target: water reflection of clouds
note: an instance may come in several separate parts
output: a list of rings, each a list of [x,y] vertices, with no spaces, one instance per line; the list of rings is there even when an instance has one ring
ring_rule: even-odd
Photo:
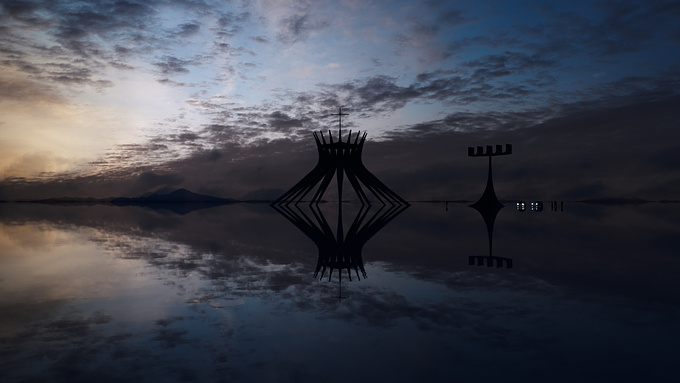
[[[274,286],[283,286],[306,278],[304,270],[313,270],[316,252],[313,243],[280,216],[263,211],[253,211],[247,206],[232,206],[180,216],[174,215],[164,216],[142,209],[97,207],[93,211],[55,207],[45,215],[56,215],[59,210],[68,209],[71,225],[61,225],[87,234],[90,239],[119,258],[141,259],[154,266],[188,273],[195,270],[204,277],[219,282],[220,278],[244,277],[244,283],[262,286],[269,282]],[[672,264],[674,251],[673,243],[658,240],[677,232],[680,224],[672,219],[674,215],[654,206],[626,208],[570,205],[567,209],[578,210],[572,214],[522,214],[511,211],[501,213],[496,224],[495,245],[497,254],[517,258],[524,269],[540,274],[595,272],[607,273],[606,264],[622,263],[618,270],[631,272],[654,267],[642,265],[631,266],[641,251],[662,264]],[[385,268],[424,278],[434,278],[438,273],[467,271],[467,255],[484,254],[486,242],[484,226],[476,212],[463,205],[452,205],[449,212],[433,204],[407,210],[366,245],[367,262],[384,262]],[[12,239],[30,243],[36,235],[42,236],[33,243],[54,243],[56,235],[65,235],[66,231],[45,230],[43,222],[41,230],[26,230],[20,225],[5,226],[5,233],[23,231],[23,235],[10,234]],[[582,216],[593,217],[592,211],[600,214],[600,218],[583,220]],[[86,217],[100,216],[105,212],[103,219],[96,221]],[[11,252],[3,250],[3,257]]]
[[[17,335],[25,324],[49,318],[74,304],[81,307],[84,302],[89,302],[105,312],[125,316],[127,321],[140,321],[165,315],[165,297],[177,294],[177,289],[170,290],[154,283],[155,273],[144,273],[145,265],[142,261],[120,260],[111,257],[96,242],[89,242],[85,238],[96,238],[97,230],[85,230],[78,232],[69,229],[63,230],[27,225],[23,228],[48,233],[47,238],[58,238],[58,241],[45,242],[38,252],[35,248],[8,259],[2,256],[2,292],[0,302],[4,308],[2,316],[2,335]]]
[[[41,224],[34,224],[30,226],[20,225],[9,225],[4,223],[0,223],[1,228],[0,233],[0,243],[4,249],[0,256],[6,257],[13,254],[17,254],[26,249],[40,250],[44,250],[59,241],[58,236],[65,236],[65,233],[51,229],[51,225]]]
[[[636,377],[632,364],[652,366],[669,358],[650,350],[671,347],[670,335],[680,332],[670,319],[677,315],[677,283],[672,272],[679,264],[671,243],[653,243],[680,228],[675,214],[653,205],[630,208],[570,205],[564,214],[522,214],[506,209],[497,218],[493,253],[517,260],[512,271],[467,266],[467,255],[487,252],[486,228],[476,211],[462,204],[451,204],[448,213],[438,204],[415,204],[368,242],[363,252],[368,279],[347,283],[342,304],[336,298],[336,284],[312,279],[318,251],[314,244],[281,216],[255,205],[224,206],[180,216],[135,208],[47,206],[38,211],[2,205],[4,247],[0,261],[7,265],[9,250],[55,272],[33,276],[2,269],[2,351],[19,350],[7,360],[20,367],[11,376],[32,376],[30,360],[44,360],[44,374],[63,381],[70,371],[86,371],[91,378],[104,376],[106,367],[119,366],[116,378],[147,380],[160,376],[201,381],[224,375],[234,379],[322,378],[330,367],[342,371],[352,354],[355,371],[362,371],[365,378],[405,380],[427,377],[436,381],[456,370],[466,377],[478,368],[478,380],[502,378],[503,373],[487,371],[486,363],[491,357],[498,369],[528,375],[526,359],[550,363],[538,375],[550,380],[556,370],[564,374],[564,381],[580,377],[575,369],[597,371],[606,362]],[[32,249],[21,244],[41,234],[40,246]],[[603,376],[626,378],[607,367]],[[10,240],[15,232],[25,235],[17,243]],[[617,353],[602,358],[612,347],[616,344]],[[354,374],[344,371],[337,378],[351,378]],[[566,354],[570,359],[555,362]]]

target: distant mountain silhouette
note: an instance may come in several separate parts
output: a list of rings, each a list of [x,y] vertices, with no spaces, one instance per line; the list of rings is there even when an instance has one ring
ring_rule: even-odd
[[[195,210],[203,209],[239,202],[236,200],[216,197],[194,193],[186,189],[178,189],[168,193],[163,193],[160,190],[153,194],[128,198],[130,197],[104,198],[100,199],[88,197],[84,198],[78,197],[63,197],[35,200],[15,201],[25,203],[37,203],[55,205],[66,205],[70,206],[77,205],[112,204],[116,206],[138,206],[148,208],[153,210],[170,211],[179,214],[187,214]]]
[[[236,200],[194,193],[186,189],[178,189],[170,193],[164,194],[156,193],[146,196],[128,198],[124,197],[115,198],[111,200],[112,204],[118,206],[141,206],[149,209],[170,211],[177,214],[188,214],[195,210],[204,209],[237,202]]]
[[[158,203],[208,203],[221,204],[237,202],[232,199],[227,199],[205,195],[194,193],[186,189],[179,189],[167,194],[161,194],[155,193],[147,196],[133,197],[120,197],[112,199],[110,203],[119,204],[131,203],[135,204]]]
[[[216,197],[194,193],[186,189],[179,189],[167,194],[155,193],[147,196],[143,196],[128,198],[124,197],[114,198],[110,202],[117,206],[140,206],[156,210],[164,210],[171,211],[177,214],[187,214],[195,210],[203,209],[237,202],[236,200]]]
[[[164,193],[159,191],[151,194],[134,197],[113,197],[103,198],[81,197],[61,197],[33,200],[24,200],[15,202],[23,202],[52,204],[99,204],[103,203],[124,204],[170,203],[188,203],[221,204],[238,202],[237,200],[227,199],[205,195],[194,193],[186,189],[178,189],[168,193]]]

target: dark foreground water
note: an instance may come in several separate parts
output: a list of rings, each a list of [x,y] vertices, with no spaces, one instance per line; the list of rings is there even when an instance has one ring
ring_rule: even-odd
[[[680,334],[680,204],[646,204],[634,206],[603,206],[565,203],[564,212],[519,212],[511,205],[500,211],[494,226],[492,268],[484,258],[470,260],[470,256],[488,256],[487,230],[481,214],[463,204],[414,204],[390,221],[374,208],[366,214],[350,203],[343,207],[343,230],[351,231],[353,222],[368,228],[340,238],[323,230],[337,231],[337,213],[332,206],[322,206],[320,217],[308,209],[284,216],[265,204],[240,204],[190,211],[107,206],[57,206],[29,204],[0,204],[0,382],[40,381],[87,382],[127,381],[286,382],[488,382],[511,381],[544,382],[600,382],[677,381]],[[351,282],[344,273],[341,286],[335,271],[330,280],[314,278],[320,254],[331,256],[338,241],[355,254]],[[357,255],[360,251],[367,278],[363,278]]]

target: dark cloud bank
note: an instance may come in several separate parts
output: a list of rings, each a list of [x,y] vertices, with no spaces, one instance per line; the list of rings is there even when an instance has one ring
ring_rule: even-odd
[[[660,92],[651,94],[633,93],[604,101],[574,103],[550,110],[540,109],[518,113],[453,113],[443,118],[397,129],[378,140],[368,138],[364,153],[364,161],[368,168],[403,197],[410,200],[449,199],[475,199],[483,187],[486,175],[486,161],[467,157],[467,146],[512,143],[515,151],[511,156],[499,157],[494,162],[496,188],[501,198],[516,199],[535,198],[575,199],[605,197],[634,197],[650,199],[671,199],[680,194],[678,128],[680,95]],[[194,134],[186,133],[157,138],[148,144],[125,148],[109,161],[120,164],[126,157],[149,156],[156,152],[168,152],[169,142],[196,148],[189,157],[152,166],[133,161],[126,167],[116,166],[97,175],[69,178],[48,182],[4,181],[1,198],[7,199],[64,196],[89,196],[134,195],[164,187],[185,187],[198,192],[233,198],[274,198],[310,171],[317,161],[311,130],[316,127],[311,118],[281,111],[266,114],[250,111],[243,114],[241,126],[214,124]],[[249,143],[244,141],[267,129],[295,132],[291,139],[257,139]],[[202,140],[213,145],[210,149],[195,143]],[[263,122],[258,126],[254,115],[260,116]],[[310,130],[302,128],[311,121]]]

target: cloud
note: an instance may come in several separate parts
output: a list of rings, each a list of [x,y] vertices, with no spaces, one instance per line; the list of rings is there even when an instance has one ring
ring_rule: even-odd
[[[522,74],[539,69],[543,69],[556,66],[555,60],[549,59],[536,54],[528,55],[523,53],[506,51],[501,54],[486,55],[478,59],[467,62],[465,65],[473,70],[472,77],[473,82],[483,82],[493,78]]]
[[[464,12],[460,10],[449,10],[439,14],[436,19],[436,23],[439,24],[449,26],[456,27],[468,24],[476,21],[477,19],[473,17],[466,16]]]
[[[186,66],[193,64],[192,60],[186,60],[182,59],[172,56],[163,56],[160,61],[153,62],[153,65],[159,68],[160,72],[165,75],[171,74],[190,73]]]
[[[251,16],[249,12],[238,13],[230,12],[226,12],[221,14],[218,20],[218,30],[217,35],[223,37],[232,37],[243,31],[243,23],[250,19]]]
[[[326,20],[316,20],[309,14],[294,14],[279,21],[280,28],[277,37],[278,41],[285,44],[291,44],[305,40],[314,32],[316,32],[326,28],[330,25],[330,22]]]
[[[185,56],[167,48],[182,45],[178,40],[188,39],[203,32],[201,21],[192,20],[190,16],[204,16],[211,13],[219,15],[216,28],[211,30],[219,37],[231,37],[242,30],[242,23],[248,20],[249,13],[222,12],[208,8],[202,2],[164,2],[138,3],[125,1],[36,3],[12,1],[3,5],[4,11],[0,16],[11,27],[0,41],[0,48],[14,55],[2,62],[46,81],[68,86],[90,86],[100,91],[113,85],[114,80],[109,69],[128,70],[155,68],[166,76],[188,73],[190,67],[210,58],[211,52]],[[166,12],[181,8],[189,19],[172,27],[166,27]],[[230,46],[230,53],[243,53],[243,47]],[[180,84],[168,81],[172,86]]]
[[[65,158],[56,156],[48,152],[42,152],[38,153],[25,154],[15,160],[0,172],[0,178],[8,178],[26,175],[38,175],[38,177],[48,177],[64,170],[68,165],[69,161]]]
[[[280,111],[275,111],[269,115],[269,124],[273,129],[279,131],[284,130],[290,130],[291,128],[302,127],[305,121],[304,119],[295,119]]]
[[[396,79],[388,76],[379,75],[362,80],[340,84],[324,84],[323,87],[339,93],[347,93],[345,100],[339,105],[345,105],[355,110],[364,112],[369,111],[375,112],[391,110],[395,110],[403,107],[409,101],[421,95],[421,92],[413,86],[400,86],[395,83]],[[324,94],[323,98],[334,97],[329,94]],[[339,97],[335,94],[334,98]]]
[[[582,55],[597,58],[611,58],[641,51],[657,41],[663,41],[669,37],[668,33],[678,28],[677,18],[673,17],[680,12],[679,7],[671,2],[659,3],[612,2],[613,3],[596,3],[590,4],[593,14],[599,16],[593,18],[576,12],[562,11],[546,8],[548,21],[543,23],[537,23],[533,26],[518,25],[515,30],[529,39],[523,44],[540,54],[557,54],[561,57],[572,55]]]
[[[464,11],[456,9],[447,9],[445,4],[426,3],[424,8],[406,8],[411,12],[406,14],[403,26],[397,29],[399,32],[394,35],[394,41],[396,46],[395,55],[402,60],[415,60],[421,68],[430,68],[435,67],[451,55],[442,43],[442,39],[448,40],[452,28],[457,28],[473,22],[477,18],[466,16]],[[422,13],[423,9],[427,11]]]
[[[517,85],[480,88],[473,81],[446,71],[422,72],[410,84],[399,85],[396,78],[385,76],[375,76],[356,81],[333,84],[320,84],[316,91],[300,92],[282,91],[280,101],[253,107],[220,104],[220,98],[214,98],[206,104],[197,100],[213,117],[213,122],[198,129],[183,129],[153,138],[143,145],[120,146],[97,165],[111,177],[130,183],[123,173],[157,172],[186,175],[182,180],[196,188],[219,191],[229,197],[237,197],[259,189],[276,189],[287,185],[285,175],[295,169],[304,174],[305,162],[285,170],[280,165],[292,160],[284,155],[299,150],[314,158],[313,144],[309,139],[309,131],[328,126],[328,108],[346,104],[355,113],[366,115],[396,110],[411,102],[436,101],[459,104],[474,98],[487,100],[505,94],[522,94],[528,90]],[[377,158],[393,158],[394,167],[381,161],[380,173],[389,180],[388,185],[415,185],[413,176],[423,173],[419,179],[440,197],[459,193],[447,186],[437,185],[437,174],[461,172],[458,167],[442,166],[447,160],[432,153],[448,153],[446,147],[474,145],[486,145],[490,137],[520,145],[565,148],[576,161],[572,167],[583,175],[562,173],[580,181],[568,187],[552,176],[542,192],[538,182],[526,180],[518,190],[542,195],[552,190],[554,194],[572,195],[599,190],[604,195],[614,192],[623,179],[615,172],[599,181],[595,180],[598,173],[616,164],[618,156],[598,160],[598,150],[582,148],[593,157],[584,156],[578,148],[582,140],[593,146],[606,145],[607,133],[628,125],[624,137],[645,142],[636,129],[656,124],[663,142],[672,142],[672,134],[664,128],[675,120],[669,103],[677,93],[678,71],[674,70],[653,77],[628,78],[571,95],[573,101],[567,104],[563,101],[507,110],[485,111],[454,111],[438,118],[400,127],[383,135],[392,144],[371,142],[375,148],[365,154],[376,153]],[[539,167],[524,161],[523,167],[533,171],[515,172],[525,178],[550,176],[551,161],[561,161],[568,155],[557,150],[541,154],[548,156]],[[651,183],[659,184],[662,172],[632,163],[628,168],[649,175]],[[545,65],[529,57],[508,55],[500,63],[517,59],[518,65]],[[649,156],[649,164],[654,163],[652,147],[639,148],[639,142],[634,149]],[[407,198],[421,198],[417,189],[405,188]],[[289,131],[289,139],[283,140],[270,134]],[[640,188],[626,186],[620,189],[633,193]],[[434,171],[417,171],[416,166]],[[598,189],[588,188],[596,184],[603,185]],[[230,186],[224,183],[224,179],[232,180]],[[626,147],[630,144],[623,141],[619,145]],[[394,159],[393,152],[403,153]],[[642,125],[630,125],[636,121]]]
[[[402,109],[410,102],[440,102],[445,105],[463,105],[478,102],[486,102],[497,99],[508,99],[511,103],[520,96],[538,97],[540,88],[547,86],[550,82],[543,83],[534,79],[520,80],[510,83],[496,83],[492,82],[497,77],[526,72],[530,66],[548,65],[548,63],[530,58],[522,57],[510,66],[508,62],[515,60],[505,57],[488,58],[490,62],[485,61],[469,64],[475,68],[474,76],[466,76],[460,72],[450,71],[421,72],[410,84],[402,85],[397,84],[397,78],[383,75],[378,75],[339,84],[320,84],[321,91],[313,95],[318,104],[328,107],[345,105],[368,116],[375,114]]]
[[[200,31],[200,27],[201,27],[199,23],[194,21],[195,22],[186,23],[179,25],[178,30],[176,33],[177,36],[185,38],[188,37],[192,36],[196,34]]]
[[[64,87],[77,86],[88,86],[100,91],[113,85],[113,81],[105,73],[107,61],[117,68],[133,68],[122,59],[133,51],[124,47],[133,37],[137,42],[136,46],[141,47],[142,40],[149,41],[156,38],[142,26],[150,24],[148,19],[154,15],[153,8],[128,2],[89,2],[74,4],[67,2],[49,3],[12,1],[3,4],[4,11],[0,16],[4,23],[11,26],[0,40],[0,44],[15,53],[13,58],[2,62],[3,66],[12,66],[48,84],[56,84]]]
[[[260,36],[254,36],[256,37],[251,37],[252,40],[257,42],[265,44],[270,42],[269,41],[267,38]]]
[[[55,40],[72,53],[85,59],[101,58],[109,54],[108,46],[98,42],[102,39],[112,41],[124,41],[128,38],[134,38],[138,46],[144,42],[151,42],[157,40],[149,29],[143,26],[153,25],[152,19],[157,15],[153,7],[143,4],[122,1],[120,2],[95,2],[74,4],[64,3],[58,3],[46,5],[43,10],[48,12],[55,22],[54,34]]]
[[[174,81],[175,80],[170,80],[170,79],[166,77],[167,78],[162,78],[157,80],[158,83],[175,87],[183,87],[188,85],[187,83]]]
[[[134,191],[133,193],[150,191],[162,187],[168,187],[175,186],[181,183],[183,179],[182,176],[175,174],[159,174],[149,171],[147,171],[139,175],[132,187]]]
[[[574,199],[617,196],[662,199],[679,192],[677,183],[669,182],[668,171],[676,161],[671,154],[676,148],[677,134],[672,127],[678,113],[670,106],[678,101],[677,96],[642,103],[624,99],[617,105],[577,104],[561,109],[540,109],[511,113],[470,113],[454,112],[442,119],[413,125],[386,135],[383,141],[368,140],[364,152],[364,162],[369,169],[398,194],[410,200],[433,199],[475,199],[484,180],[486,162],[467,157],[467,146],[511,143],[514,147],[513,155],[494,160],[496,191],[502,191],[503,198]],[[239,144],[240,139],[229,133],[244,134],[241,129],[227,126],[214,126],[201,134],[210,138],[214,148],[199,150],[187,157],[147,167],[137,181],[121,177],[118,182],[121,186],[135,182],[135,191],[141,192],[168,185],[212,192],[224,197],[240,198],[256,190],[286,190],[311,169],[316,160],[314,145],[308,133],[299,141],[281,139],[253,141],[249,144]],[[280,120],[281,129],[293,128],[287,123],[294,118],[284,112],[273,112],[268,117]],[[44,184],[44,189],[55,193],[55,185]],[[197,136],[185,136],[186,142],[194,142]],[[5,193],[13,193],[13,187],[5,187]],[[83,185],[93,183],[82,179]],[[109,187],[106,194],[116,189]],[[648,128],[640,130],[641,123]]]
[[[113,82],[108,80],[98,79],[96,80],[92,78],[93,76],[92,70],[82,67],[76,66],[72,64],[51,64],[46,74],[46,78],[55,82],[67,85],[89,85],[100,90],[104,88],[113,86]]]
[[[43,103],[43,102],[59,104],[64,103],[65,99],[57,92],[50,87],[36,81],[24,78],[23,76],[5,76],[0,74],[0,100],[5,101]]]

